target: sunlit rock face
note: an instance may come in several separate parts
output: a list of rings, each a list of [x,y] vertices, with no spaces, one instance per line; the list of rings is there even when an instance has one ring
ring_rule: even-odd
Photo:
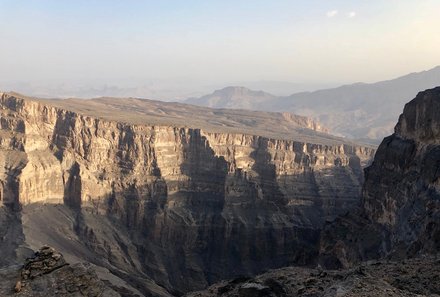
[[[108,259],[118,269],[147,275],[162,286],[176,293],[204,287],[214,281],[242,274],[252,274],[265,269],[295,263],[305,265],[313,262],[318,251],[320,229],[326,219],[330,219],[359,203],[360,188],[363,178],[362,169],[374,155],[374,148],[345,144],[329,145],[308,143],[292,140],[281,140],[249,134],[211,132],[199,129],[161,125],[143,125],[112,121],[84,115],[40,102],[21,98],[10,94],[2,94],[1,103],[0,199],[4,205],[17,209],[33,203],[49,203],[64,204],[77,213],[73,227],[76,235],[91,252]],[[97,218],[114,225],[113,233],[96,223]],[[124,236],[115,236],[123,229]]]
[[[403,112],[395,128],[395,133],[384,139],[377,151],[372,165],[366,169],[362,197],[362,208],[357,212],[340,218],[325,230],[321,244],[322,259],[329,266],[349,266],[358,261],[378,257],[405,258],[427,253],[437,253],[440,249],[440,107],[440,87],[420,92],[413,100],[406,104]]]

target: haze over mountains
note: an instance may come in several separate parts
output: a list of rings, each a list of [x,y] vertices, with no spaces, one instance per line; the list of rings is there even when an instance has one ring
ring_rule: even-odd
[[[4,45],[0,47],[0,297],[440,297],[440,33],[440,0],[404,1],[272,1],[238,0],[30,1],[0,0],[0,37]]]
[[[290,89],[304,90],[307,85],[292,84],[271,82],[243,82],[243,86],[232,86],[219,89],[210,94],[198,97],[201,92],[207,92],[212,86],[196,87],[194,82],[187,85],[182,84],[169,89],[166,82],[160,81],[140,87],[121,87],[106,85],[102,87],[83,87],[62,85],[54,87],[42,86],[38,87],[26,84],[5,85],[13,86],[15,90],[23,90],[26,94],[50,98],[56,97],[67,98],[71,96],[81,98],[108,96],[146,98],[152,98],[167,101],[176,101],[201,106],[224,109],[239,109],[280,112],[288,112],[309,117],[328,129],[331,134],[378,144],[383,137],[391,133],[398,116],[404,103],[415,96],[420,90],[428,89],[440,84],[440,65],[427,71],[413,73],[390,80],[373,83],[357,83],[331,88],[308,92],[298,92],[288,96],[278,96]],[[310,90],[318,85],[308,85]],[[267,92],[266,87],[275,93]],[[261,90],[254,90],[246,87],[256,88]],[[181,99],[191,95],[190,99]]]
[[[439,159],[440,87],[420,93],[406,105],[393,134],[384,140],[375,154],[374,148],[346,143],[334,137],[332,144],[300,117],[284,118],[292,127],[291,139],[282,139],[273,131],[265,131],[274,138],[263,137],[257,126],[247,124],[249,119],[268,121],[286,114],[230,110],[216,110],[188,105],[135,99],[52,100],[31,98],[11,93],[1,93],[0,103],[0,220],[0,296],[71,296],[75,292],[82,292],[74,296],[179,296],[223,280],[207,290],[188,296],[347,296],[437,296],[440,291],[437,254],[440,246]],[[317,267],[313,270],[296,267],[276,269],[255,277],[256,273],[292,265]],[[210,117],[219,120],[201,128],[194,128]],[[183,126],[181,115],[196,115]],[[233,132],[237,129],[247,130],[254,127],[254,134]],[[392,259],[396,262],[381,261],[359,264],[372,259]],[[238,125],[232,128],[221,124],[235,121]],[[343,268],[347,270],[326,271],[321,269]],[[362,170],[374,156],[372,166]],[[313,141],[301,139],[315,134]]]
[[[250,89],[261,89],[277,96],[285,96],[299,92],[310,91],[339,86],[341,83],[295,83],[284,81],[264,81],[260,80],[256,81],[210,81],[204,82],[184,79],[176,80],[147,79],[143,80],[138,79],[117,81],[94,80],[90,81],[74,80],[54,82],[22,81],[9,81],[4,78],[0,78],[0,88],[5,91],[7,90],[42,98],[89,98],[110,96],[113,97],[127,97],[146,98],[164,101],[183,101],[190,97],[199,97],[211,92],[212,90],[221,88],[227,85],[236,85],[243,86]]]
[[[385,136],[390,134],[405,102],[412,98],[421,90],[428,89],[440,84],[440,65],[430,70],[406,75],[395,79],[373,83],[359,83],[311,92],[304,92],[282,97],[276,96],[260,91],[255,91],[240,87],[228,87],[205,96],[198,98],[189,98],[184,102],[188,103],[216,108],[238,108],[271,111],[287,111],[302,115],[309,116],[317,120],[330,129],[331,133],[346,137],[360,139],[368,139],[372,141],[379,141]]]
[[[190,98],[185,101],[186,103],[214,108],[246,109],[260,110],[262,105],[266,105],[268,101],[269,102],[277,98],[277,96],[271,94],[263,91],[257,91],[251,90],[245,87],[233,86],[229,87],[226,87],[220,90],[216,90],[211,94],[203,96],[199,98]]]

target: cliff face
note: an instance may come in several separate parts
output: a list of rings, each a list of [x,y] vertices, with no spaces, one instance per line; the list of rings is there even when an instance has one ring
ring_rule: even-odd
[[[406,105],[397,125],[394,134],[384,139],[379,147],[372,165],[366,169],[365,183],[363,188],[362,209],[356,214],[352,214],[340,218],[324,232],[321,246],[324,262],[332,266],[348,266],[354,262],[374,257],[385,256],[397,258],[403,258],[425,253],[437,253],[440,249],[440,170],[440,87],[419,93],[416,98]]]
[[[280,140],[247,134],[212,132],[203,130],[162,125],[144,125],[111,121],[81,114],[40,102],[25,99],[9,94],[1,94],[0,202],[13,209],[24,208],[26,217],[26,205],[37,203],[67,204],[77,215],[72,215],[75,234],[90,251],[99,256],[110,259],[111,264],[120,269],[148,275],[163,286],[180,292],[202,287],[213,281],[234,275],[254,273],[264,269],[294,263],[309,264],[317,253],[319,229],[326,219],[332,218],[357,204],[362,176],[362,168],[374,154],[374,149],[346,144],[333,145],[313,144],[289,140]],[[114,227],[99,227],[90,223],[101,217]],[[34,219],[28,214],[28,223]]]

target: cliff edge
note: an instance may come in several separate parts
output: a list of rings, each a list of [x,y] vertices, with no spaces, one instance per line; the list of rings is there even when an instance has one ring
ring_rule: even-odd
[[[403,112],[395,128],[395,133],[384,139],[377,151],[372,165],[365,170],[365,181],[362,193],[362,205],[358,212],[353,212],[339,218],[324,230],[321,242],[322,263],[329,267],[347,267],[359,261],[380,257],[388,257],[394,259],[401,259],[427,253],[437,253],[440,249],[440,91],[440,87],[420,92],[413,100],[406,104]]]
[[[234,116],[213,110],[202,118],[193,114],[191,107],[132,99],[123,101],[112,98],[92,100],[39,100],[5,92],[0,99],[0,199],[7,224],[0,227],[2,252],[12,257],[0,261],[13,262],[26,252],[26,248],[36,249],[45,243],[53,246],[72,261],[86,260],[106,269],[147,294],[175,295],[205,287],[212,282],[237,275],[253,275],[266,269],[292,264],[309,265],[315,261],[319,246],[319,233],[324,223],[358,204],[363,175],[362,168],[369,162],[375,151],[372,147],[353,144],[307,128],[310,123],[295,122],[294,118],[275,114],[244,115],[238,110]],[[263,118],[270,122],[279,119],[288,127],[282,136],[270,127],[262,133],[251,123]],[[192,127],[207,117],[209,121],[202,129]],[[187,115],[187,125],[182,124],[182,114]],[[237,131],[248,125],[247,133]],[[233,121],[232,127],[222,127]]]

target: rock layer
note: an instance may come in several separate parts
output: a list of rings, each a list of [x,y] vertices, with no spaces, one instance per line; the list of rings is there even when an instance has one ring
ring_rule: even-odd
[[[317,253],[319,230],[326,219],[332,218],[357,204],[362,176],[362,168],[374,154],[374,149],[342,143],[332,145],[270,138],[256,135],[221,132],[174,126],[139,124],[111,121],[98,116],[85,115],[42,102],[26,99],[12,94],[2,94],[0,103],[1,111],[1,161],[0,200],[6,206],[16,209],[33,203],[55,203],[68,205],[76,214],[68,214],[74,218],[73,228],[76,235],[90,251],[110,261],[112,266],[142,277],[148,275],[162,286],[176,293],[199,288],[219,279],[241,274],[252,274],[267,268],[283,266],[290,263],[307,264],[312,262]],[[114,226],[108,228],[92,222],[100,218]]]
[[[384,139],[378,149],[372,165],[366,169],[366,178],[363,190],[362,207],[358,212],[339,218],[324,231],[321,243],[322,262],[326,265],[335,267],[348,266],[358,261],[376,257],[406,258],[425,253],[437,253],[440,249],[440,190],[439,186],[440,148],[440,86],[420,93],[406,105],[397,125],[394,134]]]

